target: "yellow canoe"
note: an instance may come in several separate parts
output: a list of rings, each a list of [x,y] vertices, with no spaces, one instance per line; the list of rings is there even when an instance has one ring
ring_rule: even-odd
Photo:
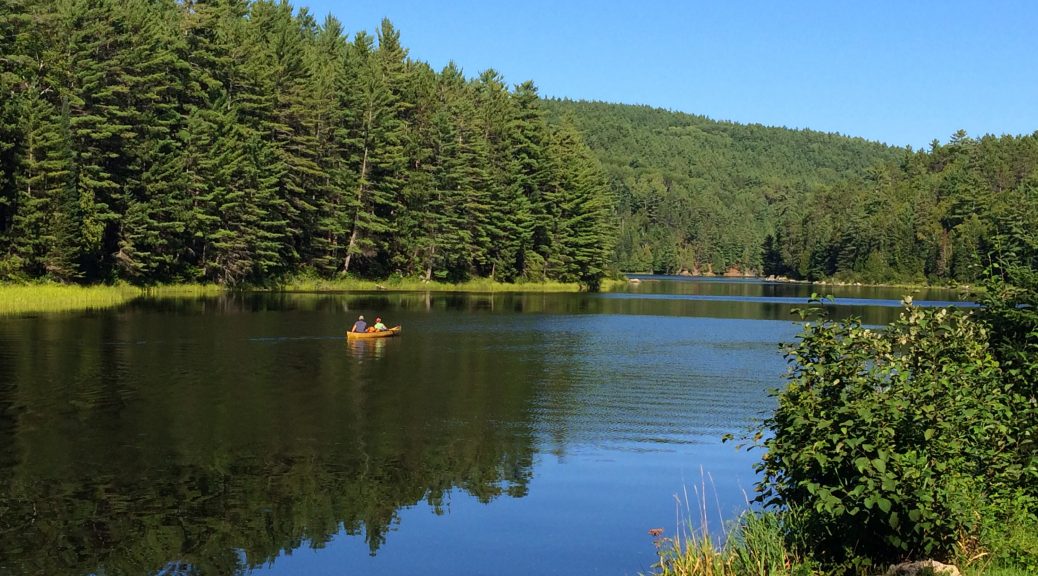
[[[397,336],[401,333],[402,327],[399,325],[382,331],[372,332],[358,332],[346,331],[347,340],[377,338],[381,338]]]

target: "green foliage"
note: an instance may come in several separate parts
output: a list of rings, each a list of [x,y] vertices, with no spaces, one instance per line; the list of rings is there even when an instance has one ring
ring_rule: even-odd
[[[835,276],[848,280],[872,282],[918,282],[922,281],[972,283],[984,278],[986,268],[1006,255],[1008,237],[1019,237],[1038,220],[1038,206],[1035,202],[1035,171],[1038,166],[1038,135],[970,138],[961,130],[944,146],[935,143],[929,151],[906,152],[900,157],[877,165],[858,178],[819,188],[800,199],[800,205],[779,215],[774,224],[782,241],[775,252],[779,257],[779,265],[799,277],[812,279]]]
[[[786,539],[791,527],[791,515],[786,513],[746,511],[730,524],[723,544],[717,543],[707,527],[699,529],[689,526],[679,527],[679,533],[672,537],[663,536],[663,529],[651,529],[659,560],[654,566],[654,576],[809,576],[818,573],[813,563],[791,548]]]
[[[978,554],[966,559],[969,563],[987,569],[1000,567],[1025,570],[1027,574],[1038,573],[1038,518],[1033,511],[1035,507],[1033,501],[1022,500],[1016,503],[1015,509],[1010,509],[1005,517],[985,523],[979,542],[984,548],[984,554]]]
[[[871,165],[900,156],[898,149],[835,134],[714,121],[704,117],[630,105],[552,100],[544,103],[554,123],[568,116],[583,133],[605,171],[617,204],[618,240],[613,257],[621,269],[670,273],[682,270],[722,273],[731,268],[761,272],[763,264],[761,250],[765,237],[802,209],[814,191],[864,174]]]
[[[328,279],[343,274],[382,278],[395,274],[453,281],[484,277],[499,281],[559,280],[597,287],[611,246],[611,204],[603,174],[592,161],[581,137],[548,125],[531,81],[511,89],[492,69],[469,81],[452,65],[439,74],[410,58],[391,22],[384,20],[374,37],[361,31],[351,41],[333,17],[318,25],[309,12],[275,0],[200,2],[57,0],[31,3],[18,0],[0,6],[0,216],[0,277],[92,282],[124,280],[138,284],[200,280],[230,285],[271,283],[298,270],[312,270]]]
[[[768,451],[759,466],[764,476],[758,487],[761,502],[775,506],[793,506],[803,511],[802,534],[808,547],[826,562],[848,566],[886,563],[913,556],[952,558],[964,541],[979,536],[983,522],[1004,515],[1018,505],[1020,492],[1033,484],[1022,432],[1028,424],[1019,418],[1029,410],[1027,400],[1013,390],[990,344],[988,329],[970,313],[952,309],[922,309],[907,307],[900,319],[881,331],[863,327],[857,320],[836,322],[825,319],[805,325],[799,344],[786,350],[791,367],[788,387],[780,393],[777,411],[762,424],[760,444]]]

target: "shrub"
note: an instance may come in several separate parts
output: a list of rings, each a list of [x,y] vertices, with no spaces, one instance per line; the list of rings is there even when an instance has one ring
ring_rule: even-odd
[[[844,567],[884,564],[915,556],[952,559],[960,541],[977,536],[983,519],[992,517],[1021,481],[1022,467],[1013,422],[1021,398],[1006,387],[999,364],[989,348],[987,329],[969,313],[954,309],[918,309],[908,299],[901,318],[879,332],[862,326],[858,320],[836,322],[824,318],[805,325],[798,344],[787,349],[786,356],[791,365],[787,388],[778,395],[778,407],[758,432],[758,443],[767,450],[758,466],[764,477],[758,485],[758,500],[772,506],[793,506],[801,511],[800,536],[821,561]]]

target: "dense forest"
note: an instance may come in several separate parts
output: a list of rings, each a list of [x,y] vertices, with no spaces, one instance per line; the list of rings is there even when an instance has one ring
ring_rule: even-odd
[[[973,282],[1014,229],[1038,222],[1038,135],[972,138],[961,132],[927,150],[902,149],[836,134],[732,123],[642,106],[541,99],[532,81],[510,86],[492,69],[470,79],[453,63],[439,72],[410,57],[393,25],[385,20],[374,36],[362,31],[350,36],[332,16],[322,22],[282,1],[216,0],[10,0],[0,7],[0,249],[0,279],[84,282],[267,284],[292,275],[382,277],[395,275],[452,281],[480,278],[508,281],[561,280],[594,288],[610,270],[774,275],[794,278],[881,282]]]
[[[959,131],[945,145],[933,142],[929,151],[909,152],[869,170],[865,175],[819,191],[803,203],[784,205],[776,215],[775,234],[765,240],[765,272],[812,279],[834,277],[872,282],[889,281],[974,283],[992,263],[1014,261],[1013,246],[1025,245],[1028,231],[1038,225],[1038,132],[1028,136],[984,136],[976,140]]]
[[[453,64],[438,72],[409,56],[392,24],[384,20],[374,37],[362,31],[350,37],[332,16],[319,23],[304,9],[294,10],[287,2],[266,0],[9,0],[0,10],[0,278],[92,282],[127,281],[137,284],[183,281],[260,284],[293,274],[424,277],[452,281],[481,276],[504,281],[554,279],[594,287],[604,275],[613,239],[611,202],[604,174],[573,124],[548,125],[532,81],[509,87],[493,69],[469,79]]]
[[[988,264],[999,259],[1009,237],[1038,224],[1038,135],[972,138],[960,131],[943,145],[934,140],[929,150],[899,149],[833,134],[713,121],[704,117],[639,106],[551,100],[544,102],[552,118],[573,118],[608,173],[616,201],[619,233],[614,259],[619,269],[635,271],[721,273],[732,270],[815,280],[826,278],[872,282],[974,282]]]
[[[797,130],[717,121],[701,116],[631,105],[551,100],[544,102],[553,119],[572,118],[580,128],[608,173],[616,200],[619,234],[614,258],[621,270],[669,273],[680,271],[723,273],[729,269],[760,273],[763,267],[761,246],[785,210],[806,204],[813,193],[864,173],[874,164],[900,156],[901,150],[860,139],[808,130]]]

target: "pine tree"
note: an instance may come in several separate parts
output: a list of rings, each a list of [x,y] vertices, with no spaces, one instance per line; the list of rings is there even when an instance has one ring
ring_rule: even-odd
[[[547,210],[544,197],[548,183],[548,162],[546,156],[549,133],[535,85],[531,80],[517,86],[514,93],[515,113],[508,131],[513,162],[510,168],[512,191],[509,196],[515,200],[516,231],[518,243],[516,269],[519,274],[533,280],[542,280],[549,240],[547,221]]]
[[[0,4],[0,278],[19,274],[24,266],[24,259],[17,254],[20,250],[15,247],[22,233],[15,230],[15,219],[21,210],[16,172],[20,161],[19,147],[24,141],[24,125],[18,120],[25,115],[24,95],[30,39],[26,37],[31,29],[31,19],[27,5],[21,1],[14,0]]]
[[[21,58],[24,49],[18,35],[29,29],[29,17],[24,3],[11,0],[0,5],[0,56],[0,87],[0,277],[16,272],[22,267],[21,260],[8,253],[16,235],[12,229],[14,217],[17,211],[17,188],[14,174],[18,161],[16,146],[22,138],[18,120],[21,114],[21,96],[19,86],[22,82],[23,68]]]
[[[270,149],[275,155],[276,169],[283,177],[277,184],[278,212],[270,216],[274,219],[283,220],[286,225],[284,242],[280,249],[284,266],[293,267],[301,260],[300,253],[308,252],[321,195],[320,189],[329,177],[319,162],[317,137],[318,105],[310,81],[311,72],[307,67],[307,59],[317,27],[309,13],[304,9],[295,17],[288,2],[263,0],[253,3],[250,8],[247,42],[251,49],[248,72],[259,90],[256,96],[266,96],[254,111],[260,137],[270,144]]]
[[[374,51],[370,36],[359,33],[351,49],[355,72],[348,80],[346,88],[353,115],[346,136],[350,160],[355,175],[356,189],[351,199],[352,219],[342,272],[349,272],[354,257],[359,255],[371,260],[380,254],[385,255],[388,235],[393,231],[392,215],[400,204],[401,179],[405,161],[404,150],[405,126],[401,118],[408,104],[400,99],[406,72],[406,52],[399,43],[399,33],[384,19],[378,35],[379,47]]]
[[[44,93],[36,83],[27,86],[22,114],[22,124],[25,136],[22,144],[17,172],[18,196],[17,209],[12,220],[11,230],[13,238],[10,255],[23,271],[33,277],[49,275],[62,280],[72,279],[78,276],[75,266],[63,257],[62,253],[71,248],[72,231],[67,229],[66,219],[75,208],[69,203],[71,167],[66,126],[62,125],[63,116],[46,98]]]
[[[333,275],[344,257],[344,239],[347,235],[345,197],[354,187],[341,136],[347,125],[345,108],[339,88],[347,78],[348,46],[340,23],[330,15],[321,27],[307,56],[309,108],[311,112],[314,151],[319,171],[311,181],[309,192],[314,209],[307,227],[311,232],[304,261],[323,276]]]
[[[185,247],[187,205],[183,178],[181,144],[177,136],[183,123],[180,100],[185,92],[182,82],[187,65],[182,58],[184,51],[175,26],[178,15],[172,6],[135,0],[119,4],[117,16],[126,37],[127,47],[120,55],[121,72],[120,77],[127,89],[122,104],[133,132],[125,135],[122,153],[126,160],[126,173],[122,180],[123,195],[118,224],[118,243],[114,258],[120,277],[139,283],[171,280],[176,278],[180,259]]]
[[[490,232],[492,175],[489,170],[490,152],[484,128],[477,115],[476,102],[459,69],[450,64],[442,73],[440,87],[444,108],[438,122],[439,137],[437,187],[441,217],[440,230],[436,232],[438,267],[443,269],[449,279],[461,280],[491,267],[490,254],[492,249]]]
[[[517,277],[516,263],[520,261],[524,239],[523,228],[520,223],[530,218],[528,204],[518,187],[513,184],[512,165],[513,161],[510,129],[515,113],[511,99],[501,75],[489,68],[472,84],[476,109],[478,113],[477,121],[482,134],[487,155],[487,168],[490,178],[487,183],[488,201],[487,219],[482,224],[481,234],[487,236],[489,268],[480,271],[495,280],[512,281]]]
[[[547,268],[549,276],[565,282],[578,282],[591,290],[596,290],[605,275],[613,237],[610,222],[611,203],[604,175],[598,163],[584,143],[580,134],[572,124],[567,122],[558,128],[551,142],[552,171],[550,176],[547,197],[551,207],[549,214],[551,222],[551,250],[547,259]]]

